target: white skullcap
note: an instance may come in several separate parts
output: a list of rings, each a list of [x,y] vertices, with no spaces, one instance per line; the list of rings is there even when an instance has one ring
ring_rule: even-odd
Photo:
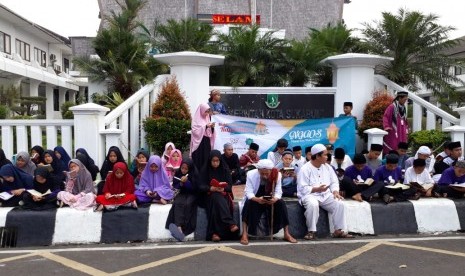
[[[428,149],[430,148],[426,146],[422,146],[418,149],[417,154],[419,154],[430,155],[431,153],[430,149]]]
[[[312,146],[311,150],[311,154],[314,155],[319,153],[322,152],[327,149],[323,144],[316,144]]]
[[[272,169],[274,167],[274,163],[271,160],[267,159],[262,159],[258,161],[257,165],[257,169]]]

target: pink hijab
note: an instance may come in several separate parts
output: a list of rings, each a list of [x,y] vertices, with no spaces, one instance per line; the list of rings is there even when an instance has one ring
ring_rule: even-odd
[[[176,149],[175,149],[173,150],[172,150],[168,161],[165,166],[165,169],[169,178],[173,176],[175,171],[181,166],[182,162],[182,154],[180,150]],[[175,162],[172,157],[176,153],[177,153],[179,157],[178,161]],[[170,170],[171,168],[172,170],[172,171]]]
[[[214,145],[215,137],[215,133],[210,130],[212,129],[205,126],[211,122],[210,115],[205,113],[210,108],[208,104],[204,103],[205,104],[200,104],[196,111],[192,120],[191,127],[191,135],[190,152],[190,156],[192,156],[192,152],[194,152],[199,146],[202,140],[203,136],[209,137],[210,139],[211,148],[213,149]]]

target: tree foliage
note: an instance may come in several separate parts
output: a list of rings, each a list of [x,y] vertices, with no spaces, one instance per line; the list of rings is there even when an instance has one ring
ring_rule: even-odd
[[[362,32],[371,53],[392,57],[394,60],[377,68],[378,73],[382,74],[391,80],[402,86],[408,86],[411,91],[418,91],[421,83],[438,95],[446,96],[455,92],[453,82],[464,84],[452,73],[446,70],[452,66],[457,65],[457,60],[447,55],[446,50],[451,48],[457,44],[457,40],[448,40],[448,33],[455,29],[450,26],[442,26],[438,24],[438,16],[431,14],[423,14],[417,11],[411,11],[399,9],[398,14],[383,12],[381,21],[374,21],[374,24],[364,23],[365,28]]]
[[[386,109],[393,101],[395,99],[386,91],[378,91],[373,94],[373,99],[367,103],[363,113],[363,119],[361,123],[358,127],[358,133],[361,138],[365,137],[364,131],[371,128],[378,128],[383,129],[383,116]]]
[[[163,84],[161,91],[152,107],[152,118],[147,118],[144,124],[144,129],[147,133],[146,137],[147,141],[158,153],[162,153],[167,142],[173,142],[180,151],[186,151],[190,141],[190,137],[187,133],[191,127],[191,117],[187,103],[179,88],[179,86],[175,78],[173,77]]]
[[[149,49],[146,37],[140,34],[145,28],[137,19],[137,14],[144,6],[147,1],[141,0],[124,0],[124,4],[117,0],[116,2],[122,11],[119,13],[112,11],[110,16],[104,18],[109,26],[99,31],[92,44],[99,58],[77,57],[73,61],[80,69],[89,74],[91,80],[101,82],[108,81],[110,85],[109,89],[115,92],[119,92],[124,99],[128,98],[142,86],[151,81],[156,75],[165,69],[146,53]]]

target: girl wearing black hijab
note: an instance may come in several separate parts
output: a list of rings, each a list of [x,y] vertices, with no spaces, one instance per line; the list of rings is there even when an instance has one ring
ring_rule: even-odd
[[[233,218],[233,209],[232,180],[230,172],[226,164],[222,160],[220,151],[216,150],[212,150],[210,154],[201,176],[203,180],[200,183],[199,189],[203,194],[203,199],[199,202],[205,206],[208,220],[207,233],[207,240],[211,240],[217,242],[223,239],[232,239],[239,229]]]
[[[0,199],[1,207],[11,207],[18,206],[23,197],[26,189],[31,189],[33,185],[33,177],[30,175],[17,168],[11,164],[7,164],[0,168],[0,177],[4,180],[0,182],[0,193],[5,192],[13,196],[8,199]]]
[[[50,193],[42,196],[38,195],[33,195],[27,191],[23,196],[24,206],[25,209],[40,210],[52,209],[57,207],[57,195],[60,190],[59,186],[54,180],[52,176],[47,167],[41,166],[35,170],[35,174],[33,182],[33,189],[38,192],[42,194],[47,193],[45,192],[50,191]]]
[[[76,151],[76,159],[78,159],[86,168],[90,173],[91,175],[92,181],[95,181],[96,179],[97,174],[99,173],[99,169],[97,165],[95,165],[95,161],[92,159],[84,148],[78,148]]]
[[[38,165],[40,164],[44,164],[43,156],[44,152],[44,148],[38,145],[37,145],[33,147],[32,147],[30,151],[31,161],[35,163],[34,164]]]
[[[170,230],[172,236],[179,241],[183,241],[185,236],[191,234],[196,229],[197,210],[198,174],[197,170],[192,160],[193,159],[186,159],[181,162],[180,168],[176,170],[173,179],[173,188],[179,191],[174,199],[166,223],[165,228]]]
[[[108,151],[107,155],[104,161],[100,170],[101,180],[105,180],[109,171],[113,171],[113,166],[118,162],[122,162],[126,164],[127,165],[122,154],[120,150],[117,146],[111,146]]]
[[[0,148],[0,168],[4,165],[8,164],[12,164],[12,162],[8,159],[7,159],[3,149]]]
[[[55,182],[59,185],[61,189],[64,189],[65,173],[63,173],[69,169],[67,167],[61,159],[57,158],[54,151],[52,150],[46,150],[44,154],[44,161],[45,165],[50,165],[49,169],[50,175]]]

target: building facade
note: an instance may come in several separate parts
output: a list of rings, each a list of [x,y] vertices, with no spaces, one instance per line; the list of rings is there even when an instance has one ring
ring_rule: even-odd
[[[45,114],[47,119],[61,118],[60,107],[66,100],[74,101],[77,93],[87,84],[80,82],[69,75],[69,71],[72,66],[72,53],[71,44],[69,40],[20,16],[0,3],[0,86],[7,88],[12,86],[19,90],[21,96],[39,96],[46,97]]]
[[[170,19],[179,20],[185,18],[196,18],[219,26],[227,24],[232,24],[236,20],[240,22],[250,19],[250,14],[256,14],[259,19],[257,20],[262,28],[285,31],[285,37],[289,39],[301,39],[307,36],[309,28],[321,29],[329,24],[336,24],[342,20],[344,0],[237,0],[148,0],[146,5],[139,15],[140,20],[148,27],[152,27],[155,20],[163,23]],[[101,16],[109,15],[112,10],[117,11],[119,8],[115,0],[98,0]],[[218,15],[223,17],[219,21],[213,19]],[[105,23],[103,19],[99,28],[105,27]],[[237,15],[248,15],[249,17],[237,17]]]

